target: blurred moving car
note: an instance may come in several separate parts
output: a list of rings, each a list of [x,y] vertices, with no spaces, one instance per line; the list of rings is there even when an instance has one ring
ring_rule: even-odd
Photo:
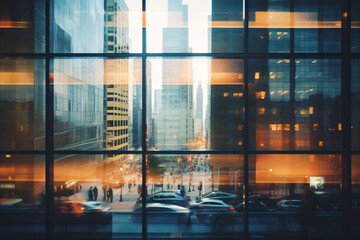
[[[149,203],[146,205],[148,222],[151,223],[190,223],[191,219],[191,213],[189,209],[187,208],[176,205],[171,204],[155,203]],[[141,222],[142,215],[141,214],[141,206],[134,210],[135,211],[133,215],[133,220],[137,222]]]
[[[196,201],[198,202],[205,198],[213,199],[216,200],[220,200],[228,204],[234,204],[238,202],[240,202],[238,196],[234,194],[218,191],[213,191],[196,197]]]
[[[151,195],[147,200],[147,203],[160,203],[177,205],[179,206],[186,207],[189,203],[191,199],[187,196],[184,196],[184,197],[179,194],[175,192],[162,192]],[[140,206],[141,206],[142,197],[139,197],[136,202],[135,207],[136,208],[138,208]]]
[[[201,223],[206,221],[206,219],[216,217],[222,218],[223,217],[229,217],[228,213],[232,214],[235,210],[233,206],[227,204],[220,200],[209,199],[205,199],[198,200],[200,201],[190,203],[189,207],[192,212],[193,213],[194,213]]]
[[[109,207],[99,202],[92,201],[90,202],[75,202],[69,201],[71,202],[62,202],[55,205],[55,219],[58,224],[89,224],[107,224],[112,223],[112,213]]]
[[[266,206],[271,209],[273,209],[277,207],[277,203],[276,200],[272,199],[271,199],[269,195],[250,195],[249,198],[249,202],[252,201],[250,202],[256,203],[260,203]]]
[[[278,208],[284,210],[296,210],[296,211],[301,209],[302,205],[302,201],[300,200],[282,200],[277,203]]]

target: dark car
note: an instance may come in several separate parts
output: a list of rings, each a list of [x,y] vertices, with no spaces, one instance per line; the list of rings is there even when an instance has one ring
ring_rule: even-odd
[[[190,209],[194,215],[198,218],[201,223],[208,221],[212,221],[217,220],[225,222],[226,221],[231,221],[235,209],[234,208],[233,206],[227,204],[220,200],[210,199],[205,198],[196,202],[192,202],[189,206]]]
[[[238,196],[234,194],[218,191],[215,191],[211,192],[204,194],[201,196],[196,197],[196,201],[198,202],[202,200],[201,199],[207,198],[216,200],[220,200],[228,204],[234,204],[240,202]]]
[[[65,202],[59,203],[55,205],[55,219],[58,224],[107,224],[112,222],[112,214],[109,207],[106,206],[99,202],[91,201],[93,202]]]
[[[248,201],[249,209],[250,212],[264,212],[271,211],[271,208],[270,208],[265,204],[262,202],[252,201]],[[238,204],[240,205],[235,206],[235,210],[238,212],[242,212],[245,211],[245,203]]]
[[[155,203],[149,203],[146,205],[147,213],[147,218],[149,223],[180,223],[178,224],[185,223],[190,223],[191,219],[191,214],[189,209],[187,208],[176,205],[171,204]],[[132,219],[137,222],[141,222],[141,206],[134,210]]]
[[[181,206],[186,208],[190,201],[190,197],[186,196],[184,196],[184,197],[179,194],[175,192],[161,192],[152,195],[147,199],[147,203],[158,203],[171,204]],[[141,204],[142,199],[141,197],[136,201],[135,208],[137,208],[142,205]]]

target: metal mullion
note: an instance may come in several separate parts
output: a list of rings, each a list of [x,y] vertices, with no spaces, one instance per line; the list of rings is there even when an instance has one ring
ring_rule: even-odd
[[[118,150],[53,150],[54,154],[63,154],[61,155],[70,154],[108,154],[125,154],[129,155],[134,154],[141,154],[144,152],[140,151],[136,151]]]
[[[146,161],[147,141],[146,143],[147,137],[146,112],[146,103],[147,101],[146,96],[147,96],[146,92],[147,88],[146,75],[146,61],[147,57],[146,52],[146,0],[142,0],[142,23],[143,21],[142,28],[142,150],[142,207],[142,239],[145,240],[147,239],[147,213],[146,209],[147,191],[147,166]]]
[[[141,53],[50,53],[49,55],[53,58],[139,58],[143,56],[143,54]]]
[[[11,58],[20,58],[18,57],[25,58],[46,58],[47,54],[45,53],[0,53],[0,58],[10,57]]]
[[[243,15],[244,33],[244,50],[245,54],[244,65],[244,106],[245,110],[244,119],[244,131],[243,135],[244,139],[244,159],[243,163],[244,175],[244,183],[243,196],[245,196],[244,203],[245,203],[244,220],[244,234],[245,239],[249,239],[250,236],[249,231],[249,208],[248,204],[249,190],[249,101],[248,86],[249,80],[248,82],[249,76],[249,58],[248,60],[249,55],[248,51],[249,33],[249,0],[243,0],[243,9],[244,17]]]
[[[45,230],[46,239],[50,240],[53,239],[54,231],[54,194],[53,190],[54,186],[54,157],[53,153],[54,147],[54,142],[53,138],[54,132],[54,126],[53,122],[54,118],[54,106],[53,85],[51,84],[50,73],[50,63],[51,59],[50,52],[50,16],[52,12],[51,9],[50,0],[46,0],[45,4],[45,9],[46,39],[45,43],[46,51],[46,67],[45,71],[46,77],[46,93],[45,97],[46,111],[45,136],[45,149],[46,153],[45,174],[46,203]]]
[[[342,180],[343,192],[342,190],[343,198],[343,226],[343,232],[346,239],[351,239],[352,223],[351,212],[352,208],[351,175],[351,108],[351,0],[346,0],[346,6],[343,5],[342,18],[341,20],[342,24],[342,33],[341,50],[342,50],[341,79],[342,112],[343,119],[342,120],[343,127],[342,138],[343,155],[342,160]]]
[[[282,155],[291,154],[304,155],[308,154],[317,155],[326,155],[341,154],[344,152],[341,150],[334,151],[330,150],[326,151],[326,150],[321,151],[315,150],[306,150],[302,151],[298,150],[259,150],[249,150],[250,155],[251,154],[255,154],[259,155],[264,154],[284,154]]]
[[[28,154],[40,154],[45,155],[46,153],[46,151],[44,150],[2,150],[1,152],[0,150],[0,154],[21,154],[19,155]]]

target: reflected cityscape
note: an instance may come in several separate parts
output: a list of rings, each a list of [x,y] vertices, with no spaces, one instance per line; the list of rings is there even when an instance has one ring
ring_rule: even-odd
[[[360,87],[359,60],[353,53],[358,52],[360,43],[357,38],[360,4],[352,0],[351,28],[347,28],[346,1],[251,0],[247,1],[221,0],[146,0],[146,12],[141,0],[17,0],[2,3],[0,14],[0,148],[0,233],[9,239],[237,239],[348,239],[357,239],[360,211],[359,98]],[[351,39],[346,35],[344,31],[351,31]],[[347,51],[345,41],[352,43]]]

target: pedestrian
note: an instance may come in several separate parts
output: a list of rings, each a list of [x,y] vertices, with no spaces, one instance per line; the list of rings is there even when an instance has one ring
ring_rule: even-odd
[[[185,195],[185,190],[184,186],[181,186],[180,195],[184,197]]]
[[[113,201],[113,191],[111,187],[110,187],[107,192],[107,201],[112,203]]]
[[[97,201],[98,193],[98,189],[96,185],[93,190],[94,200]]]
[[[130,193],[131,191],[131,187],[132,185],[129,180],[128,187]]]
[[[93,201],[93,189],[91,185],[90,188],[88,191],[88,199],[89,201]]]
[[[107,197],[107,187],[104,183],[102,187],[103,193],[103,201],[106,201]]]
[[[80,184],[79,189],[80,187],[80,193],[82,190],[82,186]]]

